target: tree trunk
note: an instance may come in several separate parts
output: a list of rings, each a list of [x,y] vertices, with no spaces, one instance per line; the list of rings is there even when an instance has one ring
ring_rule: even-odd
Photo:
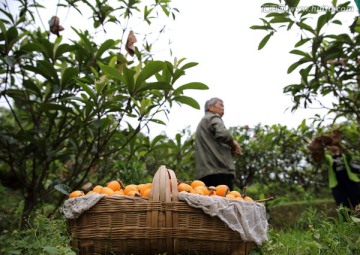
[[[27,191],[28,193],[25,198],[24,202],[24,206],[22,214],[21,225],[21,229],[24,229],[27,225],[28,227],[28,221],[31,214],[34,208],[36,203],[37,197],[36,193],[38,193],[33,189],[28,189]]]

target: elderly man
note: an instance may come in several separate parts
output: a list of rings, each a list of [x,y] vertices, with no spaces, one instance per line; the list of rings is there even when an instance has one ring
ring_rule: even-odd
[[[232,191],[233,187],[233,182],[235,175],[235,166],[233,156],[242,154],[240,145],[234,140],[230,131],[226,129],[222,117],[224,114],[224,105],[222,100],[218,98],[210,98],[205,104],[205,114],[198,125],[195,135],[195,157],[197,178],[203,181],[208,186],[216,186],[220,184],[226,184]]]

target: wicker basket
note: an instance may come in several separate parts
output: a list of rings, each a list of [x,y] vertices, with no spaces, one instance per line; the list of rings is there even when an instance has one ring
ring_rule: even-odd
[[[206,214],[200,209],[193,208],[183,201],[178,201],[177,180],[174,172],[161,165],[153,179],[152,192],[149,199],[140,198],[132,199],[125,197],[104,197],[97,204],[86,211],[79,218],[68,220],[68,229],[73,241],[72,246],[78,250],[80,254],[158,254],[162,253],[171,254],[227,254],[246,255],[253,246],[254,242],[245,242],[241,240],[239,233],[232,230],[217,217],[212,217]]]

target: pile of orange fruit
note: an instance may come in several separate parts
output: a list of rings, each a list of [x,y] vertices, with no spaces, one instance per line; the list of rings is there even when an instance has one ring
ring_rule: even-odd
[[[152,183],[133,184],[129,184],[125,186],[120,180],[113,180],[108,182],[105,186],[97,185],[90,190],[86,193],[81,190],[75,190],[69,194],[69,198],[73,198],[87,195],[95,193],[102,194],[109,196],[117,195],[124,196],[140,197],[149,198],[152,186]],[[178,183],[178,192],[182,193],[186,193],[197,194],[203,196],[217,196],[224,197],[228,199],[249,201],[250,203],[255,201],[250,197],[245,195],[245,189],[243,195],[239,192],[235,190],[230,190],[228,186],[226,185],[211,186],[207,187],[203,181],[199,180],[195,180],[189,183],[183,182]]]
[[[196,194],[204,196],[217,196],[224,197],[229,199],[238,200],[242,200],[251,202],[255,201],[250,197],[244,194],[243,195],[238,191],[234,190],[230,190],[228,186],[226,185],[211,186],[207,187],[203,181],[199,180],[195,180],[190,183],[190,184],[183,182],[178,184],[178,191],[181,193],[189,193]]]
[[[108,195],[107,196],[119,195],[122,196],[145,197],[150,197],[150,193],[152,185],[152,183],[136,184],[130,184],[125,186],[122,182],[117,180],[113,180],[113,181],[108,182],[105,186],[97,185],[90,190],[86,193],[80,190],[76,190],[72,192],[69,194],[69,198],[73,198],[81,196],[89,195],[95,193]]]

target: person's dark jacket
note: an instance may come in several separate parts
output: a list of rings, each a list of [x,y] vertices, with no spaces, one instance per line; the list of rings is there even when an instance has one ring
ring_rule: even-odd
[[[231,145],[233,138],[229,130],[227,130],[220,116],[211,112],[207,112],[198,125],[195,135],[195,150],[196,170],[197,178],[199,179],[209,175],[222,173],[223,174],[231,174],[235,176],[235,166],[231,150]]]

